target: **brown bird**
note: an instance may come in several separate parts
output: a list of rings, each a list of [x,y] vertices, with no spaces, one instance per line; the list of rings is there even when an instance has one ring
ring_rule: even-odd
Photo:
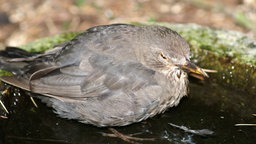
[[[75,119],[83,123],[92,124],[99,127],[110,126],[122,126],[141,121],[160,113],[164,112],[165,110],[178,104],[183,96],[187,95],[188,73],[198,78],[203,79],[209,76],[201,69],[189,61],[190,49],[186,41],[176,32],[166,27],[153,25],[149,26],[139,26],[124,24],[113,24],[93,27],[87,30],[68,42],[58,46],[53,49],[42,54],[32,54],[23,50],[15,48],[8,48],[0,53],[0,69],[4,69],[12,72],[14,76],[5,76],[1,77],[2,81],[20,88],[40,95],[39,98],[53,108],[55,113],[64,118],[71,119]]]

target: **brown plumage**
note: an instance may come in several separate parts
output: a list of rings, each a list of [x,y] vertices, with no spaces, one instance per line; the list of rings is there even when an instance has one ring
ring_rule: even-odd
[[[122,126],[141,121],[164,111],[168,108],[177,105],[182,97],[187,95],[187,72],[192,73],[202,78],[208,76],[203,70],[193,64],[189,60],[189,46],[182,37],[172,30],[168,28],[160,26],[138,26],[123,24],[116,24],[112,25],[98,26],[89,29],[79,35],[72,40],[50,51],[40,54],[32,54],[16,48],[10,48],[0,52],[0,68],[7,70],[12,71],[14,75],[1,77],[2,81],[31,92],[42,95],[38,97],[49,106],[53,107],[55,113],[64,118],[75,119],[81,122],[95,125],[100,127],[105,126]]]

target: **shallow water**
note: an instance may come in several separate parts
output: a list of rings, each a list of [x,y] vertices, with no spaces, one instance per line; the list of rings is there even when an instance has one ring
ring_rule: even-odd
[[[119,132],[125,134],[142,133],[135,136],[137,137],[157,138],[155,141],[144,141],[140,143],[181,144],[255,144],[256,138],[256,127],[235,127],[235,123],[256,123],[256,118],[251,115],[256,112],[256,102],[255,97],[234,90],[230,90],[209,82],[202,83],[194,82],[190,84],[190,93],[188,97],[182,99],[181,103],[176,107],[170,109],[164,113],[139,123],[124,127],[116,128]],[[113,144],[122,143],[126,143],[118,138],[114,138],[102,136],[102,133],[111,133],[107,128],[99,128],[89,125],[82,124],[76,121],[59,118],[52,112],[51,108],[47,107],[37,99],[38,108],[35,107],[27,96],[25,96],[24,92],[13,88],[11,94],[16,96],[2,98],[10,113],[7,115],[8,119],[0,118],[0,137],[1,143],[15,144],[52,143],[74,143],[78,144],[91,143],[99,144],[100,143],[109,143]],[[208,129],[214,131],[214,135],[205,137],[200,136],[187,133],[179,129],[172,127],[167,123],[172,123],[178,125],[183,125],[192,129]],[[4,113],[2,110],[2,116]]]

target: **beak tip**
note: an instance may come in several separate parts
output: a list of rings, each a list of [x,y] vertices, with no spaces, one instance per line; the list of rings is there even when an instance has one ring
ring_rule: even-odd
[[[186,65],[182,65],[182,68],[186,71],[192,76],[197,78],[203,80],[207,78],[209,78],[209,76],[204,69],[201,68],[197,66],[189,61],[188,62]]]
[[[199,74],[200,74],[205,77],[208,78],[209,78],[209,76],[203,69],[199,68],[198,72],[199,70]]]

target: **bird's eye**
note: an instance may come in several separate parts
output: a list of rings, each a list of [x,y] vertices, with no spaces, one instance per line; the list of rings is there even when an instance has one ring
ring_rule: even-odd
[[[161,51],[160,55],[162,58],[166,60],[167,58]]]

